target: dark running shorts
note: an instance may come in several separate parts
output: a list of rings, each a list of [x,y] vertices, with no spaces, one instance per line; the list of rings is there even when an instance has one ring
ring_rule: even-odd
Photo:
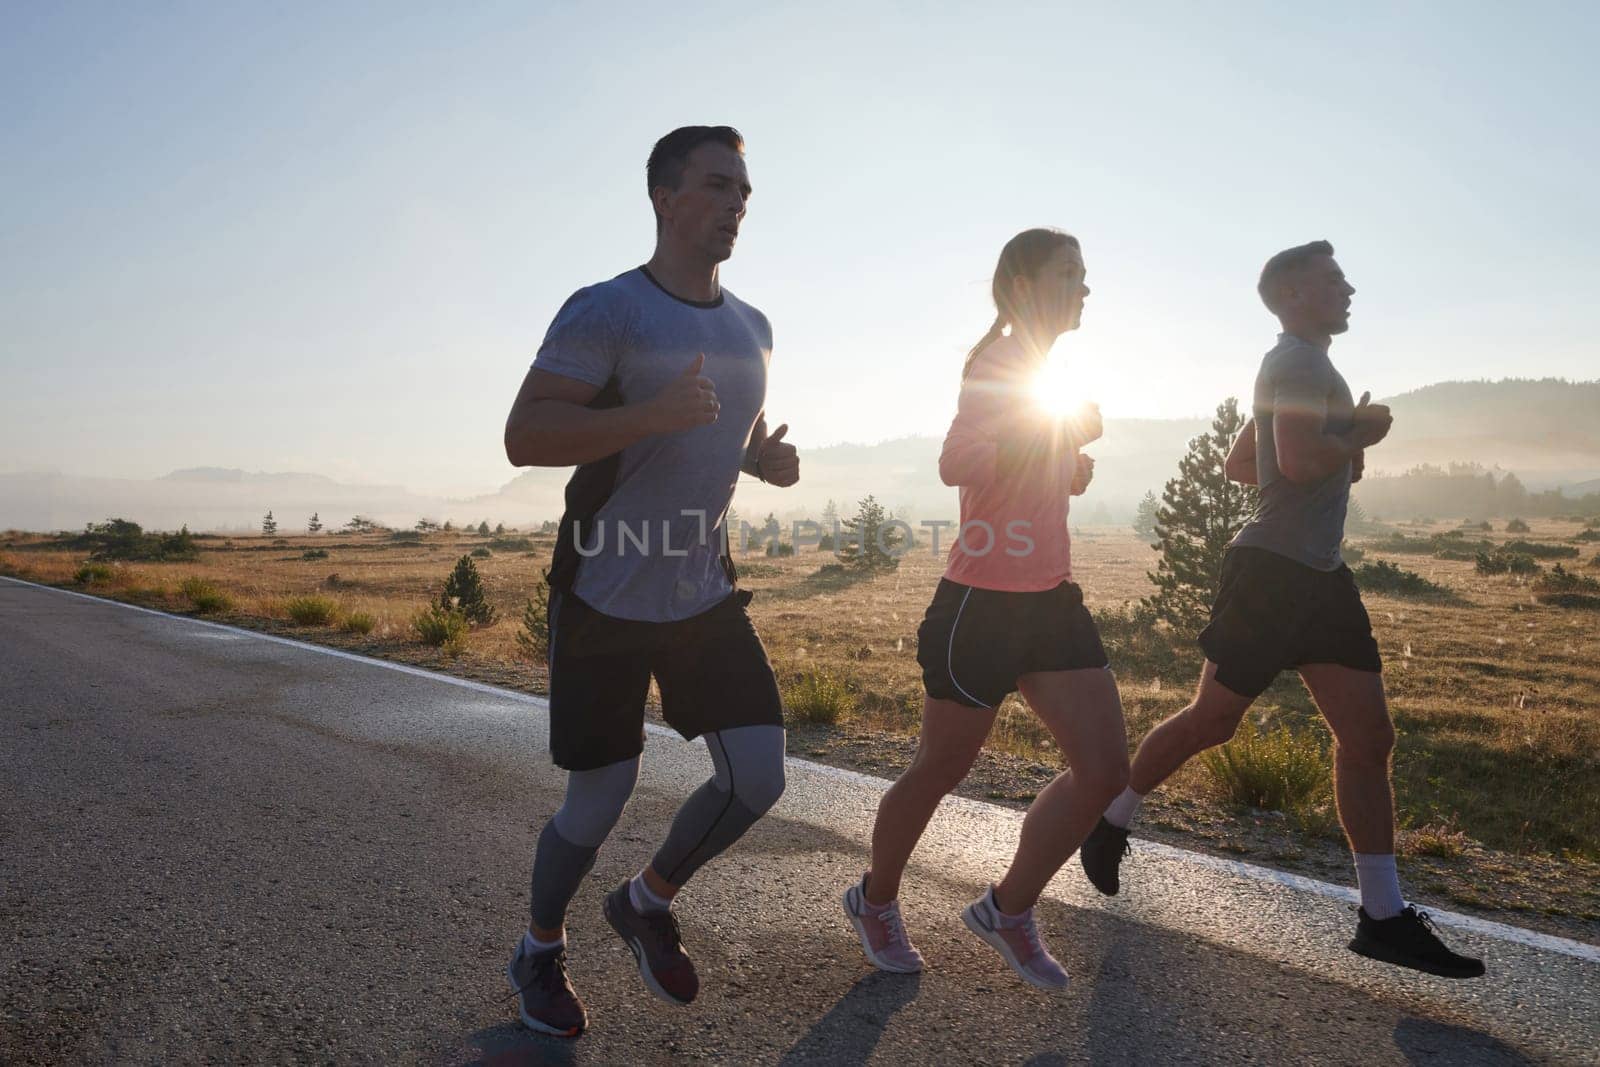
[[[975,588],[942,578],[918,632],[918,658],[928,696],[974,707],[995,708],[1018,687],[1018,677],[1030,673],[1108,667],[1108,659],[1092,617],[1083,604],[1081,588],[1067,581],[1045,592],[1008,592]]]
[[[1252,698],[1260,695],[1282,670],[1315,663],[1336,664],[1367,672],[1381,672],[1381,660],[1369,619],[1350,569],[1342,565],[1334,571],[1320,571],[1270,551],[1254,547],[1230,547],[1225,554],[1219,587],[1208,625],[1197,639],[1207,658],[1217,665],[1216,680],[1235,693]]]
[[[643,752],[645,703],[652,674],[656,677],[666,722],[687,739],[716,730],[755,725],[782,725],[782,709],[776,680],[763,647],[745,611],[750,593],[736,592],[703,613],[677,622],[644,622],[619,619],[598,612],[573,594],[552,591],[550,598],[550,746],[554,764],[569,770],[590,770],[633,758]]]

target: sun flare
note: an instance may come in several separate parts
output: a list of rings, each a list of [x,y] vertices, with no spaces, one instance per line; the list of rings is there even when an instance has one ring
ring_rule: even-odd
[[[1085,403],[1092,399],[1083,392],[1083,381],[1068,374],[1063,364],[1052,360],[1047,362],[1035,376],[1031,388],[1032,398],[1039,407],[1052,416],[1060,417],[1075,413]]]

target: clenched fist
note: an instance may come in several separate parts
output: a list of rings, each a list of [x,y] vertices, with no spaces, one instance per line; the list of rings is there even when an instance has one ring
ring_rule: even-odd
[[[1103,421],[1099,405],[1093,402],[1086,402],[1073,414],[1066,418],[1068,432],[1074,445],[1080,447],[1101,437],[1103,433]]]
[[[1075,496],[1085,493],[1093,477],[1095,462],[1092,456],[1079,452],[1076,457],[1076,464],[1071,483],[1070,495]]]
[[[1375,445],[1384,439],[1389,432],[1393,421],[1392,413],[1387,405],[1370,403],[1370,393],[1364,392],[1353,412],[1354,426],[1349,435],[1353,444],[1362,449]]]
[[[760,477],[766,482],[782,487],[792,486],[799,481],[799,462],[797,448],[783,439],[788,429],[787,424],[783,424],[766,436],[757,454],[756,465]]]
[[[650,400],[645,402],[647,423],[652,433],[672,433],[712,423],[717,420],[720,408],[713,381],[700,375],[705,359],[704,353],[699,353],[681,376],[672,381]]]

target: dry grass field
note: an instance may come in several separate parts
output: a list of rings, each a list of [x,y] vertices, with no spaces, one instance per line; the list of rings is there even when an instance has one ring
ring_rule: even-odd
[[[1382,651],[1398,733],[1395,773],[1406,878],[1440,904],[1497,912],[1594,942],[1600,934],[1600,611],[1538,603],[1527,577],[1477,574],[1471,559],[1443,559],[1413,551],[1379,551],[1368,544],[1365,562],[1387,559],[1443,588],[1423,595],[1365,594]],[[14,533],[0,536],[0,573],[279,632],[542,693],[545,668],[526,659],[517,642],[523,608],[549,558],[552,536],[507,541],[459,532],[430,534],[419,543],[390,540],[388,534],[202,538],[196,562],[111,564],[97,569],[52,538]],[[833,557],[809,549],[790,557],[741,559],[741,582],[757,592],[751,611],[785,689],[795,754],[893,777],[913,751],[921,697],[915,631],[944,565],[923,546],[907,555],[896,572],[863,579],[825,567]],[[1074,565],[1118,671],[1132,740],[1187,703],[1201,660],[1190,636],[1135,624],[1127,607],[1148,593],[1155,553],[1127,530],[1087,528],[1074,537]],[[1288,814],[1242,808],[1218,774],[1196,760],[1151,801],[1142,826],[1150,835],[1348,882],[1347,862],[1323,787]],[[965,791],[1004,803],[1025,804],[1059,766],[1048,736],[1013,697]],[[458,557],[474,550],[498,619],[473,630],[454,657],[422,644],[410,620],[434,598]],[[1252,710],[1256,721],[1326,749],[1328,738],[1296,677],[1286,676]],[[1599,544],[1577,540],[1580,524],[1546,520],[1518,538],[1579,548],[1580,557],[1560,562],[1579,574],[1600,575]],[[1413,539],[1450,529],[1439,524],[1402,528]],[[331,619],[305,623],[330,605],[306,604],[307,596],[331,600]],[[1512,537],[1497,530],[1468,536],[1502,542]]]

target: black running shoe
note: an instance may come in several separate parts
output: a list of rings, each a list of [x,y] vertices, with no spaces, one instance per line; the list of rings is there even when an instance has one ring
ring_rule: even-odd
[[[1358,907],[1358,931],[1348,947],[1352,951],[1369,958],[1443,977],[1462,979],[1482,976],[1486,970],[1481,960],[1457,954],[1444,945],[1435,932],[1434,924],[1427,914],[1409,905],[1399,915],[1383,920],[1375,920]]]
[[[1087,877],[1094,887],[1104,895],[1113,896],[1119,892],[1119,867],[1123,857],[1131,852],[1128,829],[1115,826],[1102,817],[1080,848],[1080,861]]]
[[[670,910],[642,911],[635,908],[630,897],[628,882],[624,882],[604,898],[603,909],[607,920],[633,953],[647,988],[668,1003],[681,1006],[691,1003],[697,995],[699,982],[692,962],[682,948],[680,932],[676,918]]]
[[[587,1025],[586,1013],[566,974],[564,945],[532,954],[525,951],[525,943],[520,939],[507,969],[508,978],[518,999],[520,1017],[525,1025],[536,1032],[569,1038],[578,1036]]]

